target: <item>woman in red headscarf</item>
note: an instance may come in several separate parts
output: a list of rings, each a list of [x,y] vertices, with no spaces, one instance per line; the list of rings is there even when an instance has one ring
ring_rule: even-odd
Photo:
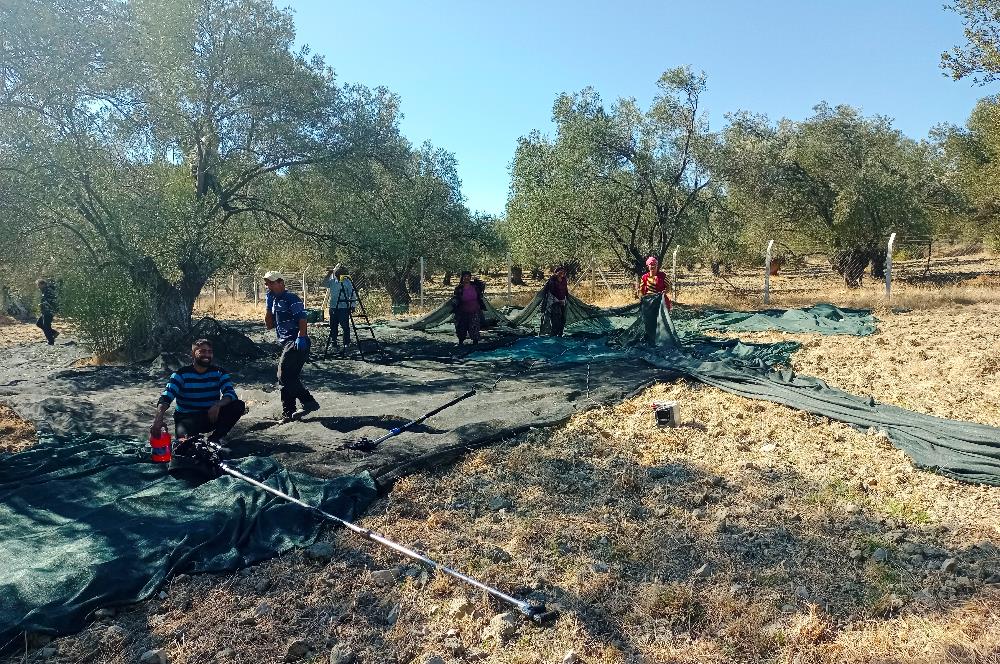
[[[650,294],[662,294],[668,310],[672,309],[672,303],[668,294],[669,286],[669,282],[665,273],[658,268],[658,262],[656,258],[651,256],[646,261],[646,265],[648,269],[647,273],[643,274],[637,293],[640,298]]]

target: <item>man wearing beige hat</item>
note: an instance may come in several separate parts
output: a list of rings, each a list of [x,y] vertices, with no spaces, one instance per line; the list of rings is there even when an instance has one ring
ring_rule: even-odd
[[[320,406],[301,381],[301,370],[308,359],[310,343],[305,308],[300,298],[285,288],[283,274],[270,270],[263,277],[267,288],[265,322],[267,329],[275,329],[278,340],[282,347],[277,373],[282,405],[281,424],[299,419],[308,413],[318,410]],[[296,409],[296,400],[301,402],[302,406]]]

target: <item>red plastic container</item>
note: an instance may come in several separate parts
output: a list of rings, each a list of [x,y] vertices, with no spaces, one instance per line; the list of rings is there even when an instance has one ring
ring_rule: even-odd
[[[171,461],[171,437],[169,432],[165,430],[157,437],[151,437],[150,442],[152,449],[152,461],[160,463]]]

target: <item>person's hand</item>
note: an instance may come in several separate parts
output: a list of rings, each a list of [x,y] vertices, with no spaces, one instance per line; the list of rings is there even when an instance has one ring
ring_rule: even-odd
[[[207,412],[207,415],[211,423],[215,423],[218,419],[219,413],[221,409],[221,403],[217,403],[211,406]]]
[[[151,440],[159,437],[164,429],[163,421],[162,417],[157,416],[154,420],[149,430],[150,432]]]
[[[308,350],[309,346],[309,341],[308,337],[300,336],[295,339],[295,346],[297,350],[304,351]]]

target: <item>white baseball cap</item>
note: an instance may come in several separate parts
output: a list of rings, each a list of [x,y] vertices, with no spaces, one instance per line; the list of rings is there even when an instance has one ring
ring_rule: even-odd
[[[263,276],[263,280],[271,282],[284,281],[284,277],[280,272],[274,271],[267,271]]]

